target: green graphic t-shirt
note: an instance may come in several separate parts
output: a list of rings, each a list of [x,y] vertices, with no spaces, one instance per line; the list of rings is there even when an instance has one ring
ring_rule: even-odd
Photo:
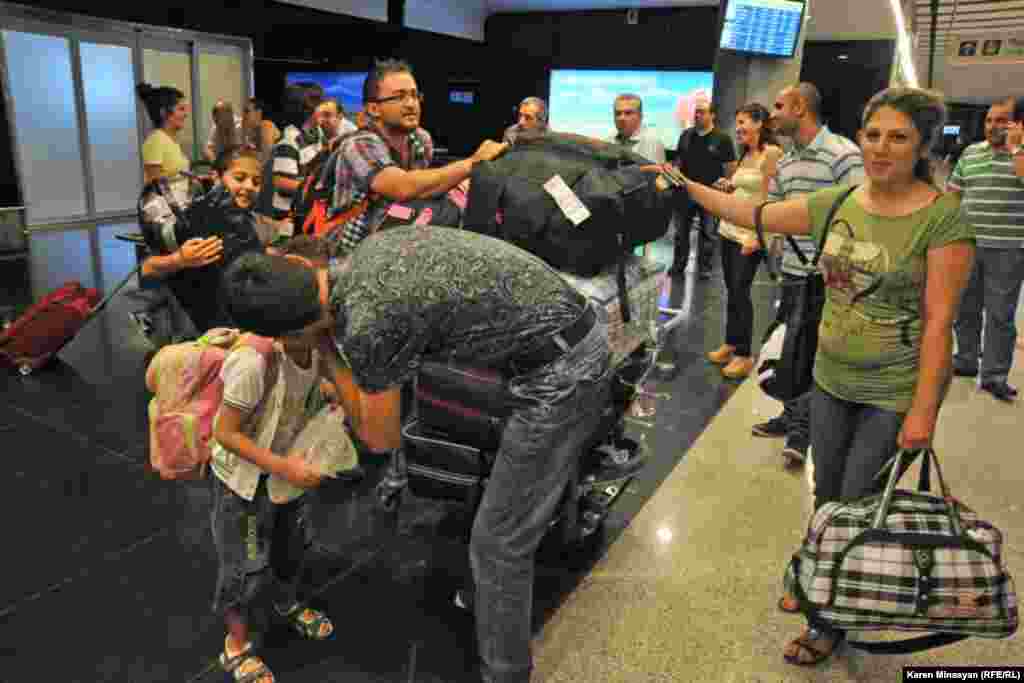
[[[958,241],[975,242],[974,229],[961,220],[958,196],[951,194],[941,195],[934,203],[907,216],[892,218],[870,214],[860,205],[856,193],[847,198],[836,214],[819,264],[826,280],[826,295],[814,371],[815,382],[835,397],[899,412],[909,411],[917,382],[922,331],[922,313],[927,251]],[[839,187],[817,191],[808,198],[815,242],[821,240],[828,212],[845,188]]]

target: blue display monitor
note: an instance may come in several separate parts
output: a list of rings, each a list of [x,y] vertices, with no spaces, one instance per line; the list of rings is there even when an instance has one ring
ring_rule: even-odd
[[[551,71],[549,105],[549,124],[552,130],[608,139],[616,133],[613,113],[615,96],[626,93],[638,95],[642,101],[643,120],[642,125],[653,131],[667,149],[675,149],[681,131],[693,124],[693,111],[698,100],[711,101],[714,74],[709,71],[639,70],[592,70],[556,69]]]
[[[805,0],[728,0],[719,43],[721,49],[767,57],[790,58],[794,55],[803,20]]]
[[[349,114],[363,110],[362,95],[363,84],[369,72],[362,72],[290,72],[286,74],[286,84],[292,84],[305,81],[317,83],[324,89],[325,96],[337,99]]]

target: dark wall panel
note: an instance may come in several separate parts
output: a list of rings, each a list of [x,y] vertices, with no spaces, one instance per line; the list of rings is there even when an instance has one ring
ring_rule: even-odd
[[[860,120],[864,107],[872,96],[889,85],[895,49],[894,40],[865,40],[861,41],[812,41],[805,44],[800,79],[816,84],[822,96],[823,118],[832,130],[854,139],[860,127]]]
[[[255,60],[255,92],[272,110],[280,100],[286,71],[366,70],[375,57],[403,57],[413,64],[421,90],[426,94],[423,122],[441,145],[461,155],[472,151],[483,137],[497,137],[513,119],[513,108],[525,95],[547,95],[550,68],[658,68],[711,70],[714,61],[718,10],[712,7],[640,10],[638,25],[626,25],[626,10],[494,15],[488,19],[483,43],[266,0],[237,0],[220,3],[173,0],[133,3],[97,3],[92,0],[34,0],[33,5],[61,11],[155,25],[248,37],[253,40]],[[475,105],[455,111],[448,103],[448,86],[454,82],[478,83],[479,99]]]

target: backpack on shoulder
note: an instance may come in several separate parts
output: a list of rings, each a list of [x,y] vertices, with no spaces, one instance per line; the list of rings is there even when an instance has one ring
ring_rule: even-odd
[[[210,441],[213,435],[214,420],[223,399],[223,384],[219,376],[224,361],[232,350],[246,345],[267,358],[267,379],[272,380],[275,369],[273,340],[227,328],[215,328],[197,340],[163,347],[150,362],[146,374],[146,387],[155,395],[148,406],[150,439],[150,465],[165,480],[195,480],[204,478],[212,454]]]

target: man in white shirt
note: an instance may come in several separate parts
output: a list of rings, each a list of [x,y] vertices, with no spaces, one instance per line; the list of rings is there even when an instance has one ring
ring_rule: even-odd
[[[625,93],[618,96],[614,102],[614,120],[617,131],[616,135],[611,137],[609,141],[629,148],[634,152],[657,164],[665,164],[666,158],[664,146],[650,130],[642,126],[643,115],[641,98],[634,94]]]

